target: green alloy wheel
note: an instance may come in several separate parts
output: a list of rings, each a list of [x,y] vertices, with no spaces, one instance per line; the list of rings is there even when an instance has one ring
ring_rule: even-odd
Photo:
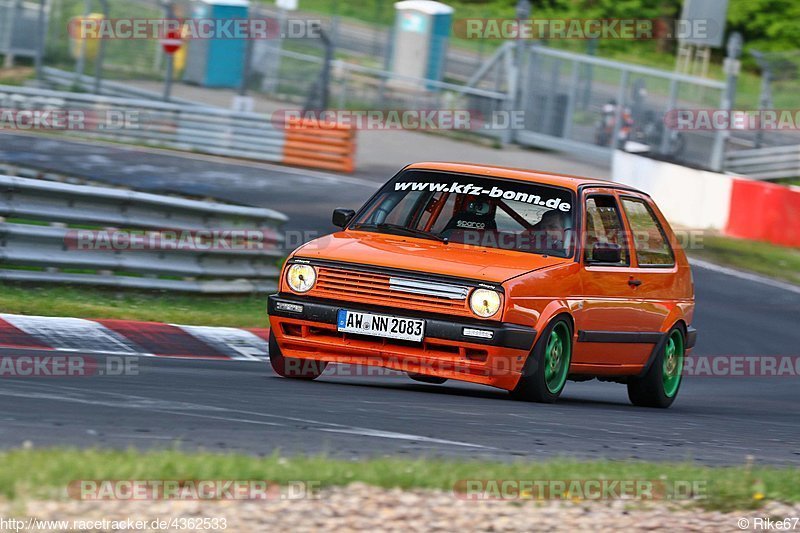
[[[544,369],[545,375],[545,380],[548,390],[554,394],[559,394],[565,384],[567,377],[571,353],[570,336],[568,328],[564,322],[559,322],[550,334],[545,351]]]
[[[684,365],[685,345],[684,333],[682,327],[676,326],[670,330],[660,349],[645,375],[632,378],[628,381],[628,395],[631,402],[638,406],[666,408],[672,404],[678,393],[682,380],[682,374]]]
[[[517,385],[511,392],[512,398],[519,400],[547,403],[555,402],[563,390],[568,377],[572,351],[572,332],[568,318],[557,317],[545,328],[524,365],[521,376]]]
[[[662,374],[663,386],[665,395],[671,398],[675,396],[679,387],[683,368],[684,352],[684,344],[681,332],[674,329],[667,341],[664,352],[663,370]]]

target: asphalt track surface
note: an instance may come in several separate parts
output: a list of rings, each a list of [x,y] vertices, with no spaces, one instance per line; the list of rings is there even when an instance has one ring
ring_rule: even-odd
[[[650,460],[693,460],[708,464],[738,464],[751,455],[759,463],[800,465],[800,377],[688,377],[684,382],[678,399],[668,411],[631,407],[624,386],[601,382],[568,383],[561,400],[555,406],[512,402],[503,391],[466,384],[425,385],[400,376],[326,376],[310,383],[279,379],[264,362],[178,360],[139,358],[139,375],[70,378],[19,378],[0,381],[0,446],[11,447],[30,441],[37,445],[166,447],[178,442],[185,448],[267,454],[278,450],[287,453],[319,452],[346,458],[386,455],[513,459],[564,456],[580,458],[634,458]],[[784,286],[735,276],[707,268],[694,268],[698,305],[694,324],[700,332],[695,355],[800,356],[800,293]],[[288,213],[294,222],[307,213],[301,226],[323,230],[328,216],[314,213],[331,204],[368,197],[374,187],[369,180],[342,180],[334,176],[313,183],[315,201],[290,203],[291,190],[303,174],[272,174],[265,168],[242,166],[253,170],[250,184],[255,191],[248,203],[276,208]],[[43,154],[41,145],[29,142],[13,154],[19,164],[47,155],[62,173],[79,164],[80,146],[57,142]],[[94,147],[119,165],[184,166],[184,159],[162,154],[154,157],[120,148]],[[237,176],[248,171],[216,161],[217,171]],[[10,152],[7,135],[1,137],[0,160],[8,160]],[[33,351],[4,349],[2,355],[31,355]],[[210,172],[212,161],[201,161],[196,168]],[[194,187],[204,188],[209,184],[196,178]]]
[[[368,179],[262,163],[232,163],[226,159],[171,151],[142,149],[97,142],[68,142],[53,137],[0,133],[0,162],[83,178],[102,183],[125,186],[145,192],[182,194],[200,198],[214,198],[245,205],[273,208],[290,216],[287,228],[311,236],[318,233],[329,233],[335,229],[330,222],[332,210],[336,207],[358,208],[389,176],[372,176]],[[292,249],[301,243],[295,242]]]

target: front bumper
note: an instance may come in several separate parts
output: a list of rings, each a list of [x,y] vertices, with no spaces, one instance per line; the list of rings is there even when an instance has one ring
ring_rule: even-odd
[[[516,386],[524,361],[531,350],[536,336],[534,329],[518,325],[418,313],[412,310],[362,305],[279,294],[268,297],[268,308],[272,330],[284,355],[296,358],[320,360],[339,363],[380,366],[396,370],[484,384],[510,390]],[[345,334],[337,331],[337,316],[340,309],[425,319],[426,323],[425,338],[421,344],[361,335]],[[484,337],[471,336],[464,333],[478,329]]]

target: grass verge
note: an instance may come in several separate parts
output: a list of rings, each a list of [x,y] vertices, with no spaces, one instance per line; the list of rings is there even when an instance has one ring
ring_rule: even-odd
[[[89,287],[59,286],[0,283],[0,309],[3,313],[49,316],[66,316],[80,318],[123,319],[175,323],[186,325],[224,326],[235,327],[267,327],[266,295],[218,296],[179,294],[169,292],[104,289]]]
[[[714,235],[704,235],[702,248],[687,250],[690,255],[721,265],[754,272],[800,285],[800,249],[775,245],[763,242],[732,238]]]
[[[646,463],[642,462],[553,460],[542,462],[500,462],[383,458],[357,462],[320,457],[281,457],[278,453],[265,457],[254,457],[236,454],[186,453],[176,450],[142,452],[134,451],[55,449],[20,449],[0,452],[0,494],[10,499],[43,498],[65,498],[67,485],[74,480],[150,480],[190,480],[213,479],[268,480],[277,483],[297,481],[313,482],[321,487],[346,485],[355,481],[379,487],[408,489],[416,488],[452,490],[456,483],[466,480],[635,480],[700,481],[705,483],[707,497],[695,500],[702,508],[720,510],[740,510],[758,507],[766,501],[775,500],[790,503],[800,501],[800,469],[750,466],[722,467],[707,467],[686,463]]]

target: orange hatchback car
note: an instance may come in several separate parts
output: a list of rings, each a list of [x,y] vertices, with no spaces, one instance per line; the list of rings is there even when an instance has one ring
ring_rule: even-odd
[[[680,389],[684,357],[695,344],[693,279],[687,259],[668,223],[648,195],[627,186],[601,180],[514,169],[455,163],[416,163],[401,170],[359,210],[335,209],[332,222],[343,230],[307,243],[293,252],[282,269],[278,293],[269,297],[271,366],[279,376],[311,380],[322,374],[328,363],[375,365],[404,372],[416,380],[434,384],[454,379],[507,389],[515,399],[555,402],[568,380],[598,379],[626,384],[631,402],[640,406],[669,407]]]

